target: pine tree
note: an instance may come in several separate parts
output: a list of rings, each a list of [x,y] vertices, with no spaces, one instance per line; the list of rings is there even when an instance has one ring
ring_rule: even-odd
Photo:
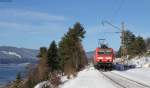
[[[136,37],[135,36],[131,31],[128,30],[124,32],[126,33],[123,35],[125,35],[125,39],[124,42],[127,52],[127,53],[125,54],[130,55],[131,44],[133,43]]]
[[[49,48],[48,51],[47,55],[48,59],[48,64],[50,68],[51,73],[52,72],[56,71],[60,69],[60,60],[58,54],[57,46],[55,42],[56,41],[52,41],[52,43],[51,43]]]
[[[61,57],[61,64],[63,68],[63,70],[65,73],[66,74],[70,75],[75,73],[76,71],[82,67],[84,67],[87,63],[87,57],[86,59],[85,51],[83,49],[81,42],[84,37],[85,31],[84,29],[78,21],[73,27],[74,28],[69,28],[69,31],[64,36],[60,42],[59,45],[59,54]]]
[[[45,47],[40,47],[40,51],[38,55],[39,61],[37,66],[33,69],[33,68],[29,71],[27,79],[24,84],[23,87],[24,88],[32,88],[38,83],[42,81],[48,80],[49,78],[49,72],[50,72],[48,64],[47,55],[47,48]]]
[[[47,48],[45,47],[40,47],[40,51],[38,55],[38,56],[41,60],[41,58],[46,58],[47,56]]]
[[[72,46],[73,50],[73,57],[75,58],[71,58],[74,60],[74,65],[76,68],[76,70],[80,69],[80,68],[85,66],[87,64],[87,60],[84,49],[83,48],[81,42],[84,37],[85,32],[86,33],[84,29],[80,23],[78,21],[73,27],[73,28],[69,30],[68,34],[72,39],[72,43],[75,45]]]
[[[139,36],[137,38],[136,36],[135,42],[134,40],[130,47],[130,54],[131,56],[135,56],[139,55],[139,56],[145,53],[146,51],[146,46],[143,38]]]
[[[16,78],[16,79],[13,84],[10,88],[21,88],[22,84],[21,83],[22,79],[21,78],[21,73],[17,73]]]
[[[17,81],[19,83],[21,80],[21,73],[17,73],[16,79],[16,83]]]
[[[136,37],[131,31],[127,30],[124,32],[124,42],[123,42],[126,49],[126,55],[131,55],[133,49],[132,49],[134,41],[135,41]],[[121,57],[121,48],[123,47],[120,47],[117,53],[117,57]]]
[[[40,50],[39,56],[40,60],[38,66],[38,73],[37,73],[39,77],[38,78],[40,79],[37,79],[41,81],[42,80],[48,80],[48,76],[50,71],[50,69],[48,65],[47,51],[47,48],[45,47],[41,47]]]

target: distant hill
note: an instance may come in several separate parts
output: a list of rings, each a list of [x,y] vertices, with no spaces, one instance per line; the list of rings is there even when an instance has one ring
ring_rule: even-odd
[[[86,52],[87,59],[88,58],[93,58],[94,52],[95,51],[88,51],[90,52]]]
[[[32,49],[20,48],[8,46],[0,46],[0,64],[13,64],[11,63],[15,64],[22,63],[26,63],[30,62],[28,63],[36,62],[38,60],[36,56],[37,56],[39,51],[37,50]]]
[[[94,51],[88,51],[90,52],[86,52],[86,57],[87,55],[88,62],[92,62],[93,57],[94,55]]]

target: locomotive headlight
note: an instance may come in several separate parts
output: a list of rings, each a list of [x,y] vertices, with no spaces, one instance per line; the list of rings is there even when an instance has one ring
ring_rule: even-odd
[[[111,59],[111,57],[106,57],[106,59]]]
[[[103,57],[98,57],[98,59],[103,59]]]

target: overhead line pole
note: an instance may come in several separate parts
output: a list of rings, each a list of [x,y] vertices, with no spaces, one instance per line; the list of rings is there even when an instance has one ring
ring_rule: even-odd
[[[125,64],[125,58],[126,52],[125,39],[125,29],[124,22],[122,22],[121,25],[121,30],[122,28],[121,33],[121,63],[124,64]]]
[[[121,28],[118,27],[114,25],[107,21],[102,21],[103,26],[105,23],[106,23],[114,28],[118,29],[119,30],[121,31],[119,32],[113,32],[116,33],[121,33],[121,38],[120,36],[121,40],[121,63],[124,64],[125,64],[125,57],[127,52],[125,44],[125,26],[123,21],[121,24]]]

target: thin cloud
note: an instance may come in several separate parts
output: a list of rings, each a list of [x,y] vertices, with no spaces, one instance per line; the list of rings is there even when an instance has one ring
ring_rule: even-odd
[[[51,33],[59,31],[64,31],[64,27],[65,25],[59,23],[55,24],[57,23],[52,23],[50,22],[39,25],[27,24],[20,23],[14,22],[6,22],[0,21],[0,31],[4,30],[2,31],[5,32],[9,32],[7,31],[16,32],[25,32],[32,33],[30,32],[35,33],[40,33],[53,32]]]
[[[64,25],[66,18],[64,16],[50,15],[52,14],[42,12],[34,11],[18,9],[0,9],[0,30],[1,32],[5,32],[5,33],[9,31],[18,32],[39,33],[53,32],[52,33],[59,30],[59,31],[63,31],[64,30],[60,28],[64,28],[65,25]]]
[[[0,19],[9,20],[14,21],[12,20],[17,21],[38,21],[36,20],[43,21],[47,21],[52,22],[50,21],[55,22],[56,21],[57,22],[61,21],[61,22],[66,20],[67,19],[63,16],[53,15],[48,13],[35,11],[20,9],[0,9]]]

